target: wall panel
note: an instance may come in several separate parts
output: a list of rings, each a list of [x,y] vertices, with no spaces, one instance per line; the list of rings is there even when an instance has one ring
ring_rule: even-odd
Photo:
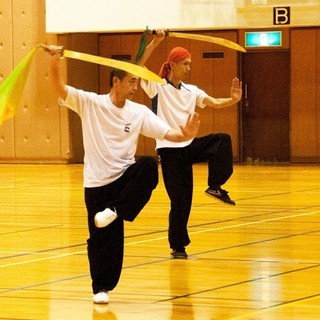
[[[74,126],[70,119],[70,113],[63,108],[59,108],[57,98],[52,89],[49,76],[48,61],[47,53],[37,50],[31,65],[23,95],[14,118],[4,122],[0,129],[0,162],[74,162],[71,145],[71,136]],[[7,77],[16,66],[37,44],[42,43],[57,44],[57,35],[45,33],[45,0],[32,1],[18,0],[0,0],[0,24],[1,28],[0,39],[0,81]]]
[[[51,102],[54,97],[51,93],[51,86],[46,79],[48,76],[48,71],[42,66],[46,64],[47,58],[44,53],[39,50],[36,54],[29,74],[21,104],[15,118],[15,155],[16,159],[34,160],[44,158],[55,159],[59,159],[61,154],[59,130],[60,125],[59,120],[59,109],[54,106]],[[45,40],[46,36],[44,32],[45,20],[45,7],[42,1],[35,2],[31,1],[15,0],[13,3],[13,30],[14,44],[13,48],[15,65],[25,57],[32,48],[40,42]]]
[[[316,30],[316,44],[317,44],[315,60],[316,62],[316,70],[315,68],[316,76],[316,109],[317,129],[316,133],[317,139],[317,157],[320,163],[320,28],[319,28],[317,29]]]
[[[0,0],[0,64],[0,83],[9,75],[13,68],[13,62],[12,23],[12,1],[4,0]],[[0,127],[0,161],[4,156],[8,159],[14,159],[14,122],[11,120],[6,120]]]
[[[315,161],[319,155],[317,152],[317,145],[319,138],[317,134],[317,129],[320,119],[316,118],[317,110],[316,96],[317,92],[316,58],[317,46],[316,38],[317,32],[315,29],[306,29],[302,30],[291,30],[291,102],[290,123],[291,129],[290,133],[291,149],[291,157],[292,161]]]

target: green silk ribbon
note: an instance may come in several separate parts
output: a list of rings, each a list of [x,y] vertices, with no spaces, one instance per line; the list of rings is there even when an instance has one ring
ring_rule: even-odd
[[[35,47],[16,67],[9,75],[0,85],[0,126],[6,120],[14,117],[17,108],[21,99],[27,78],[28,74],[36,49]]]

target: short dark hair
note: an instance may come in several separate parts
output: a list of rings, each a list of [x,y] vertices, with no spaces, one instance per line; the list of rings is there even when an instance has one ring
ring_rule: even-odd
[[[110,86],[112,89],[113,85],[113,78],[116,77],[120,79],[120,80],[124,80],[122,79],[128,74],[127,71],[115,68],[111,70],[110,75]]]

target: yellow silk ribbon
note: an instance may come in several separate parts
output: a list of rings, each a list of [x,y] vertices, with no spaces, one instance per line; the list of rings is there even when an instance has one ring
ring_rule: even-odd
[[[65,50],[63,52],[63,56],[69,58],[76,59],[84,61],[98,64],[107,66],[126,71],[131,74],[135,75],[143,79],[159,82],[165,85],[166,81],[157,75],[146,68],[135,64],[122,61],[92,55],[73,51]]]
[[[28,74],[33,58],[37,48],[42,48],[38,46],[33,49],[30,52],[17,66],[0,85],[0,126],[6,120],[14,117],[17,108],[21,99]],[[65,57],[103,65],[127,71],[129,73],[146,80],[150,80],[162,83],[166,81],[146,68],[127,62],[111,59],[101,57],[68,50],[63,50],[63,56]]]
[[[245,51],[247,50],[238,44],[232,41],[222,38],[215,37],[197,34],[174,32],[172,32],[168,31],[168,36],[172,37],[188,39],[202,41],[211,43],[216,44],[227,47],[231,49],[243,52],[247,52]]]

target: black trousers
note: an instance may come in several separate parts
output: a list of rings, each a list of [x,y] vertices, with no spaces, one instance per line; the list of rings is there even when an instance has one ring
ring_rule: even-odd
[[[171,204],[169,216],[169,223],[168,238],[171,249],[175,249],[187,246],[190,242],[187,227],[192,203],[193,187],[193,173],[192,164],[208,161],[208,187],[219,187],[225,183],[233,173],[233,159],[231,138],[228,134],[222,133],[217,133],[194,139],[192,143],[188,146],[183,148],[161,148],[157,150],[161,160],[161,164],[164,182]]]
[[[149,200],[153,191],[158,183],[158,165],[156,160],[151,157],[142,157],[129,167],[123,175],[117,180],[105,186],[93,188],[85,188],[85,199],[88,215],[89,238],[87,242],[88,257],[90,266],[90,272],[92,280],[92,288],[94,294],[102,290],[110,291],[115,288],[120,278],[123,263],[124,243],[124,220],[133,221]],[[115,208],[119,217],[107,227],[101,228],[97,228],[94,223],[94,217],[96,213],[106,208]]]

